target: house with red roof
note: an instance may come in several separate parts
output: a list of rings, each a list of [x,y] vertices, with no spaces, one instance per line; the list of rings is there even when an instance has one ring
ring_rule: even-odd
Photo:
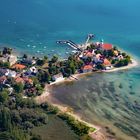
[[[106,66],[111,66],[111,62],[106,58],[105,57],[103,64]]]
[[[23,78],[19,77],[16,77],[15,79],[16,83],[20,83],[24,84],[24,82]]]
[[[104,43],[101,45],[102,49],[107,51],[112,49],[113,47],[113,45],[108,43]]]
[[[0,83],[1,85],[5,84],[6,80],[7,80],[6,76],[1,76],[0,79]]]
[[[85,73],[92,72],[93,68],[93,66],[91,65],[85,65],[84,67],[83,65],[82,72]]]
[[[111,62],[106,58],[105,57],[103,64],[104,65],[106,70],[109,70],[113,68]]]
[[[22,70],[26,68],[26,66],[22,64],[16,64],[12,66],[12,68],[18,70]]]
[[[24,82],[28,84],[32,84],[31,85],[33,84],[33,80],[32,79],[27,77],[23,77]]]
[[[93,56],[92,52],[88,51],[86,54],[86,57],[93,57]]]
[[[33,84],[33,80],[27,77],[16,77],[15,79],[16,83],[20,83],[24,84],[27,83],[32,85]]]

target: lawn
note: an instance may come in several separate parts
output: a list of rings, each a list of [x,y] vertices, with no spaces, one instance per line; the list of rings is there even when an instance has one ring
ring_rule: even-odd
[[[40,135],[42,139],[43,140],[79,140],[79,138],[67,125],[67,124],[56,116],[54,115],[49,115],[49,119],[48,124],[40,127],[37,127],[33,128],[32,133],[38,135]]]

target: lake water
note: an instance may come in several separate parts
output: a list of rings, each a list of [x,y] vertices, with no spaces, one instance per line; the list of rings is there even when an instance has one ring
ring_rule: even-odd
[[[72,1],[64,0],[59,1],[55,0],[0,0],[0,46],[2,47],[5,45],[11,46],[23,54],[24,53],[41,56],[44,55],[51,55],[56,54],[65,57],[66,53],[71,51],[68,47],[57,45],[55,40],[70,39],[77,43],[81,43],[85,42],[88,33],[92,33],[96,34],[96,40],[103,38],[107,42],[112,42],[133,55],[139,62],[140,54],[140,27],[139,29],[140,21],[140,0],[97,0],[70,0]],[[140,139],[140,108],[139,110],[140,102],[139,82],[140,80],[140,67],[126,71],[116,72],[105,74],[94,74],[90,77],[86,77],[73,84],[61,85],[54,88],[54,98],[67,105],[73,106],[76,112],[82,114],[84,118],[91,122],[110,127],[118,138],[127,140]]]

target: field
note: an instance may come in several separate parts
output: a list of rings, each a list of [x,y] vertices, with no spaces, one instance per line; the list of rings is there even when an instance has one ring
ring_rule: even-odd
[[[49,115],[49,119],[48,124],[40,127],[35,127],[32,131],[32,133],[36,135],[40,135],[42,139],[43,140],[78,140],[79,138],[67,125],[67,124],[56,116],[52,115]]]

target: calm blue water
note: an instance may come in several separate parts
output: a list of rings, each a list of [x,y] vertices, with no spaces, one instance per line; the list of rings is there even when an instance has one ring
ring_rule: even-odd
[[[70,39],[78,43],[84,43],[87,33],[92,33],[96,34],[96,40],[103,38],[107,42],[111,42],[120,46],[125,50],[129,52],[139,60],[140,56],[140,4],[140,0],[66,0],[11,0],[0,0],[0,44],[1,48],[5,44],[11,46],[22,53],[27,53],[35,55],[43,55],[47,54],[51,55],[55,53],[64,56],[66,51],[71,51],[62,46],[58,46],[55,42],[60,39]],[[140,108],[134,108],[134,104],[140,106],[140,95],[139,91],[140,71],[139,66],[138,68],[126,71],[119,72],[115,72],[111,74],[96,74],[91,77],[85,78],[74,84],[66,85],[54,88],[54,98],[65,104],[72,106],[76,112],[82,114],[85,119],[89,121],[100,125],[107,126],[115,133],[117,138],[125,140],[131,140],[140,139],[140,122],[138,118],[140,118]]]
[[[37,50],[40,54],[44,54],[53,53],[52,50],[56,50],[55,53],[58,53],[58,47],[59,49],[59,54],[62,53],[63,54],[67,51],[64,47],[56,45],[56,40],[63,39],[71,39],[77,43],[81,43],[85,41],[85,38],[88,33],[96,33],[96,39],[104,38],[105,41],[114,43],[121,46],[128,51],[135,54],[135,55],[139,56],[140,46],[139,34],[140,30],[139,26],[140,24],[140,8],[139,10],[140,0],[117,0],[119,1],[111,0],[89,0],[88,2],[85,0],[70,0],[72,1],[64,0],[59,1],[53,0],[13,0],[11,3],[11,0],[0,0],[0,44],[8,44],[13,46],[19,50],[23,50],[29,53],[35,54]]]

